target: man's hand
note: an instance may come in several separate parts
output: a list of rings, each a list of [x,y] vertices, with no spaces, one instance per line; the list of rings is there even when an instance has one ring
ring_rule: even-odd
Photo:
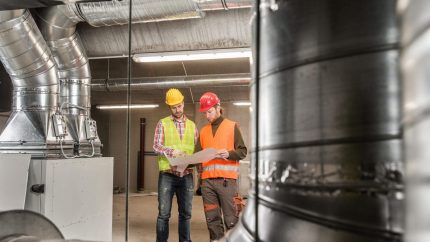
[[[171,166],[170,164],[170,167],[171,171],[175,172],[177,170],[177,166]]]
[[[215,158],[226,159],[229,157],[229,154],[227,150],[225,149],[222,149],[218,150],[218,151],[215,156],[217,157]]]
[[[185,156],[186,155],[183,151],[179,150],[174,150],[172,153],[172,157],[174,158],[182,156]]]

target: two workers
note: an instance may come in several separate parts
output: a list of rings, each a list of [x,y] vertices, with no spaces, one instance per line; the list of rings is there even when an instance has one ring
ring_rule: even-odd
[[[224,234],[224,225],[228,231],[237,223],[242,204],[241,198],[238,193],[239,160],[245,158],[247,150],[237,123],[222,116],[222,109],[220,100],[215,93],[207,92],[201,96],[199,111],[203,113],[208,121],[207,125],[202,128],[199,134],[195,124],[184,115],[184,97],[178,89],[171,88],[166,94],[166,103],[169,107],[171,114],[159,121],[156,127],[154,138],[154,149],[158,156],[158,163],[160,171],[158,185],[158,213],[156,229],[157,242],[167,242],[169,234],[169,221],[173,196],[176,193],[179,213],[179,242],[191,242],[190,231],[190,226],[192,206],[192,200],[194,191],[192,169],[188,168],[182,173],[177,172],[175,166],[171,166],[166,157],[176,157],[196,152],[208,148],[216,148],[217,152],[215,159],[205,162],[198,166],[205,215],[211,241],[221,239]]]

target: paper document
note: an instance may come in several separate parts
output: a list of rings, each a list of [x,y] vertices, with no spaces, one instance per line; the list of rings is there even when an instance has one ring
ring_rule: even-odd
[[[191,155],[189,155],[173,158],[166,156],[172,166],[177,166],[177,171],[182,173],[186,168],[188,165],[201,163],[214,159],[218,150],[213,148],[208,148]]]

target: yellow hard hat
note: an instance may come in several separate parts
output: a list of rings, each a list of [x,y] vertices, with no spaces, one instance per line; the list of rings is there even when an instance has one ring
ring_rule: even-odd
[[[172,88],[168,90],[166,94],[166,104],[170,105],[171,106],[176,105],[180,103],[184,100],[184,96],[182,94],[179,90],[175,88]]]

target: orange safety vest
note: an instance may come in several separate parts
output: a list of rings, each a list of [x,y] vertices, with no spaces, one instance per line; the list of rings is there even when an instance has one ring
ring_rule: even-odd
[[[234,131],[236,123],[228,119],[224,119],[221,123],[216,132],[214,137],[213,135],[211,123],[205,126],[201,129],[200,136],[200,141],[202,149],[209,148],[232,150],[234,150]],[[239,162],[231,160],[218,159],[215,159],[202,163],[203,171],[201,175],[201,179],[214,178],[226,178],[237,179],[239,172]]]

